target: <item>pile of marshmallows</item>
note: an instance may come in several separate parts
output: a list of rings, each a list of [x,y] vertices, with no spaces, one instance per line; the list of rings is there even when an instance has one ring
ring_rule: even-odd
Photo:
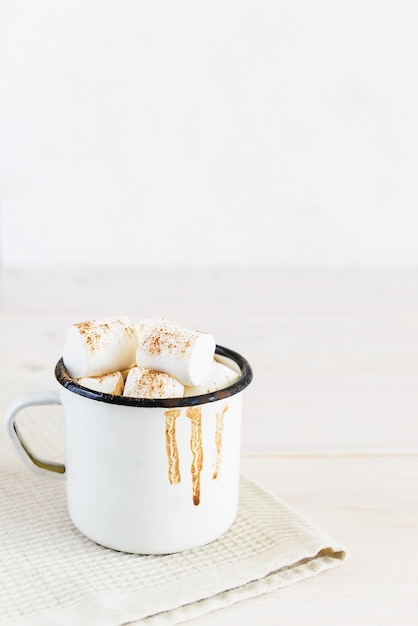
[[[99,319],[75,324],[69,327],[65,341],[63,353],[63,361],[70,376],[84,387],[105,393],[138,398],[176,398],[206,394],[226,387],[238,380],[239,374],[217,360],[215,356],[216,345],[213,336],[207,333],[188,329],[176,323],[163,319],[146,319],[134,324],[126,317]]]

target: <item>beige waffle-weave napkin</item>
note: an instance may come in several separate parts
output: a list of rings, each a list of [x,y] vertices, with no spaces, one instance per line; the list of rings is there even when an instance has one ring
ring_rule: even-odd
[[[118,626],[123,624],[172,625],[232,603],[291,584],[337,565],[345,556],[345,549],[284,503],[247,478],[242,477],[239,514],[232,528],[220,539],[204,547],[178,554],[163,556],[145,556],[120,553],[94,544],[76,530],[67,516],[65,482],[33,474],[21,462],[2,427],[0,434],[0,624],[10,626]],[[25,410],[18,422],[37,454],[51,458],[51,449],[63,460],[63,421],[60,407]],[[0,390],[0,408],[3,415],[7,403],[23,390],[10,379],[6,389]]]

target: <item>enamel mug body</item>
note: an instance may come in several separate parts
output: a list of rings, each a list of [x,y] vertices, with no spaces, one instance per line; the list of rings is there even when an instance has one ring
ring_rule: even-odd
[[[7,412],[6,423],[9,434],[24,462],[36,472],[48,472],[65,478],[69,516],[79,531],[98,544],[121,551],[144,554],[167,554],[201,546],[218,538],[232,525],[237,513],[239,497],[240,451],[243,391],[252,380],[252,371],[247,361],[236,352],[217,346],[216,358],[241,374],[240,378],[228,388],[208,394],[186,398],[154,400],[130,398],[105,394],[82,387],[69,377],[61,358],[56,367],[56,377],[61,387],[55,391],[26,394],[11,404]],[[65,413],[66,435],[66,465],[45,461],[35,456],[19,431],[17,417],[22,408],[45,404],[62,404]]]

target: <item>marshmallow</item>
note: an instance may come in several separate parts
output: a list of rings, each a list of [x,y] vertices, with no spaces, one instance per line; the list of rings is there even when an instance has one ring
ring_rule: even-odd
[[[147,398],[151,399],[160,398],[176,398],[183,397],[184,389],[184,385],[172,376],[168,374],[142,367],[133,367],[130,370],[126,379],[123,395],[136,398]]]
[[[74,378],[100,376],[129,368],[134,364],[138,342],[134,326],[126,316],[117,318],[106,318],[74,324],[68,330],[63,349],[63,360],[69,374]]]
[[[172,322],[162,319],[146,319],[136,325],[136,329],[138,337],[138,348],[136,352],[136,365],[167,373],[172,375],[185,385],[199,385],[207,376],[211,368],[216,346],[213,336],[207,333],[191,330]]]
[[[184,397],[199,395],[201,395],[222,389],[231,385],[239,379],[240,375],[225,365],[217,361],[213,361],[209,374],[202,383],[196,386],[185,386]]]
[[[81,386],[104,393],[115,395],[122,395],[124,387],[124,380],[121,372],[118,371],[107,375],[96,377],[85,377],[81,378],[77,381]]]

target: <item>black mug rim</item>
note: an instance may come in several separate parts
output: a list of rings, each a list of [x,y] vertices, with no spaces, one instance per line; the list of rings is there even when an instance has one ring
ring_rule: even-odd
[[[201,395],[177,398],[164,398],[158,399],[136,398],[114,395],[101,392],[89,389],[77,383],[68,373],[65,367],[62,356],[57,363],[55,369],[55,376],[57,380],[63,387],[72,392],[86,398],[107,403],[108,404],[137,407],[160,408],[169,408],[193,406],[204,404],[224,399],[237,394],[244,390],[251,383],[253,376],[252,369],[248,361],[240,354],[228,348],[222,346],[216,345],[215,354],[229,359],[235,362],[238,366],[241,372],[240,378],[231,385],[220,390]]]

